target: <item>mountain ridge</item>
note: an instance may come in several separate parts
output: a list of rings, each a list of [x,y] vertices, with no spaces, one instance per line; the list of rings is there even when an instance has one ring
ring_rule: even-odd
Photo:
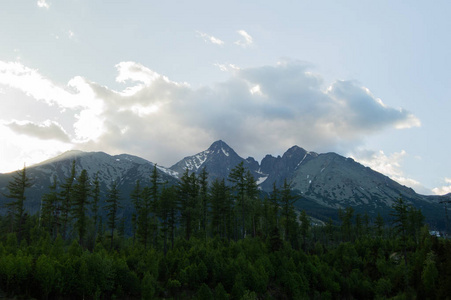
[[[137,179],[146,184],[155,165],[162,182],[176,184],[186,169],[197,174],[206,168],[210,182],[216,179],[227,178],[230,171],[241,162],[251,172],[263,193],[270,193],[274,184],[280,187],[285,180],[291,183],[293,191],[302,197],[297,203],[299,209],[305,207],[318,211],[324,217],[340,208],[352,206],[358,211],[366,211],[372,214],[382,213],[386,215],[392,204],[399,197],[403,197],[410,203],[424,210],[428,219],[439,218],[439,201],[449,196],[427,196],[418,194],[412,189],[402,185],[386,176],[360,164],[351,158],[347,158],[333,152],[323,153],[310,152],[296,145],[291,147],[281,156],[266,155],[260,163],[251,157],[243,159],[225,141],[217,140],[209,148],[191,156],[187,156],[168,168],[158,165],[140,157],[127,154],[112,155],[102,152],[85,152],[77,150],[68,151],[60,155],[27,168],[27,172],[35,182],[29,197],[29,211],[35,211],[39,209],[40,198],[46,191],[54,175],[60,181],[69,175],[71,162],[75,160],[77,175],[85,168],[92,179],[98,171],[104,195],[112,180],[119,181],[123,199],[127,199]],[[14,173],[0,174],[0,191],[5,193],[5,188]]]

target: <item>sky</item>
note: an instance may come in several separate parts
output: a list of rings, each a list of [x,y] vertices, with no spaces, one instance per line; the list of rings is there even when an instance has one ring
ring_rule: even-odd
[[[294,144],[317,153],[334,152],[352,158],[423,194],[445,194],[451,192],[450,128],[451,94],[451,40],[449,35],[451,6],[450,1],[368,1],[364,0],[282,1],[190,1],[10,0],[2,0],[0,8],[0,173],[10,172],[53,157],[69,150],[102,151],[113,155],[125,153],[139,156],[168,168],[181,159],[207,149],[216,140],[222,139],[242,157],[252,156],[259,161],[267,154],[281,155]]]

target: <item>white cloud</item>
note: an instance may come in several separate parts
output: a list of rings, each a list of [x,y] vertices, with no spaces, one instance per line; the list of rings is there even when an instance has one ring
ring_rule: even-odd
[[[381,150],[377,151],[365,150],[361,150],[349,155],[360,163],[368,167],[389,177],[397,182],[401,184],[412,188],[419,193],[428,194],[430,193],[430,190],[426,189],[421,183],[414,179],[405,177],[404,173],[401,165],[403,160],[407,155],[406,151],[404,150],[387,155]]]
[[[50,4],[47,2],[45,1],[47,0],[38,0],[37,2],[37,6],[41,8],[45,8],[48,9],[50,8]]]
[[[204,149],[214,140],[224,139],[243,156],[252,155],[261,158],[268,153],[280,153],[296,144],[308,149],[318,151],[349,151],[369,135],[403,123],[407,127],[417,126],[416,118],[409,112],[392,108],[372,95],[368,89],[351,81],[338,81],[325,88],[320,76],[311,72],[306,65],[296,62],[284,62],[276,65],[234,70],[229,80],[210,86],[194,89],[183,83],[174,82],[144,66],[134,62],[121,62],[116,65],[118,74],[116,80],[125,86],[120,90],[116,91],[79,76],[75,77],[65,86],[61,87],[34,70],[17,63],[0,63],[0,83],[22,92],[38,102],[72,112],[75,116],[71,124],[61,123],[59,134],[71,131],[72,146],[86,150],[100,150],[111,153],[129,153],[142,156],[159,163],[168,166],[183,157]],[[28,131],[39,130],[52,133],[57,137],[58,126],[52,120],[46,128],[17,126],[16,130]],[[401,178],[401,173],[393,173],[400,167],[395,165],[390,172]],[[24,115],[35,113],[24,108]],[[8,112],[0,112],[0,120],[5,119],[2,115]],[[226,65],[227,69],[233,69],[231,65]]]
[[[439,187],[432,189],[433,193],[437,195],[447,195],[445,194],[451,193],[451,178],[445,178],[444,181],[447,185],[440,187]]]
[[[223,64],[215,63],[214,66],[218,67],[221,71],[225,72],[241,70],[239,69],[241,68],[233,64]]]
[[[217,45],[221,46],[225,44],[224,41],[220,40],[220,39],[202,32],[198,31],[197,32],[198,36],[202,38],[205,42],[208,42]]]
[[[235,42],[235,44],[245,48],[250,46],[253,44],[253,40],[252,36],[249,35],[246,31],[242,30],[238,30],[237,33],[243,37],[239,40]]]

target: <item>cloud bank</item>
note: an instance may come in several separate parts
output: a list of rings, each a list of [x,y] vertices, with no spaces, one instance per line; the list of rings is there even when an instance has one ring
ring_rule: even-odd
[[[56,120],[60,116],[32,122],[7,122],[10,130],[42,139],[53,139],[65,142],[70,140],[74,148],[85,150],[100,150],[111,153],[129,153],[142,156],[158,163],[169,166],[185,156],[206,149],[214,140],[223,139],[243,156],[254,155],[260,160],[267,153],[278,154],[296,144],[310,150],[347,152],[360,144],[363,138],[388,128],[406,128],[420,126],[420,121],[408,111],[390,107],[374,96],[368,89],[353,81],[338,81],[326,86],[319,75],[312,73],[306,64],[287,60],[276,65],[232,70],[230,79],[215,85],[194,89],[184,83],[178,83],[136,62],[122,62],[117,65],[117,81],[125,85],[122,90],[116,91],[82,77],[75,77],[63,88],[33,70],[17,63],[0,63],[0,84],[20,90],[27,95],[49,106],[57,106],[62,113],[69,111],[73,114],[73,123],[64,125]],[[0,118],[5,122],[5,115],[0,114]]]

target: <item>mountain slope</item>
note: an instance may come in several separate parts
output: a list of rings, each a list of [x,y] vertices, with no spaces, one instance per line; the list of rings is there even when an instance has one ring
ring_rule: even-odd
[[[27,174],[33,183],[32,187],[26,191],[27,200],[25,204],[27,210],[33,213],[39,210],[41,198],[43,194],[48,192],[50,186],[55,175],[58,183],[62,183],[69,176],[72,162],[75,161],[76,176],[79,176],[83,169],[87,170],[88,175],[92,183],[97,172],[98,174],[102,193],[105,197],[109,186],[113,180],[118,182],[122,199],[127,200],[131,191],[135,184],[136,180],[140,180],[143,187],[149,181],[150,175],[154,167],[154,164],[144,159],[135,156],[124,154],[112,156],[102,152],[94,152],[68,151],[56,157],[33,166],[27,168]],[[172,184],[176,184],[177,180],[173,175],[172,171],[157,165],[157,170],[162,181],[167,181]],[[0,192],[6,193],[7,182],[11,180],[13,173],[8,174],[0,174]],[[0,200],[7,201],[0,194]]]
[[[204,167],[208,171],[210,183],[216,178],[227,179],[230,172],[235,166],[242,162],[246,168],[250,170],[263,192],[270,193],[275,183],[279,188],[285,180],[292,183],[292,189],[302,197],[296,202],[297,209],[306,209],[310,214],[323,220],[329,217],[337,218],[336,209],[351,206],[358,212],[368,212],[373,218],[379,213],[388,217],[393,202],[400,196],[423,211],[429,223],[435,227],[444,228],[445,217],[441,201],[451,199],[450,195],[446,196],[426,196],[418,194],[410,188],[403,186],[384,175],[362,165],[350,158],[346,158],[335,153],[327,153],[319,154],[294,146],[289,149],[281,156],[275,157],[268,155],[259,163],[251,157],[246,159],[241,157],[222,140],[215,142],[206,150],[192,156],[186,157],[169,168],[157,166],[161,181],[170,184],[176,184],[185,171],[199,173]],[[113,180],[118,181],[124,204],[124,213],[130,212],[131,208],[129,196],[137,180],[141,181],[142,185],[148,184],[154,164],[142,158],[125,154],[112,156],[102,152],[93,152],[69,151],[59,156],[28,168],[27,173],[34,183],[33,187],[27,190],[26,209],[32,213],[39,210],[41,196],[48,191],[54,176],[62,183],[69,174],[72,161],[76,161],[76,172],[78,177],[82,169],[86,169],[91,181],[98,172],[104,199],[107,192],[107,187]],[[6,193],[6,187],[13,174],[0,174],[0,192]],[[0,194],[0,202],[9,201]]]

